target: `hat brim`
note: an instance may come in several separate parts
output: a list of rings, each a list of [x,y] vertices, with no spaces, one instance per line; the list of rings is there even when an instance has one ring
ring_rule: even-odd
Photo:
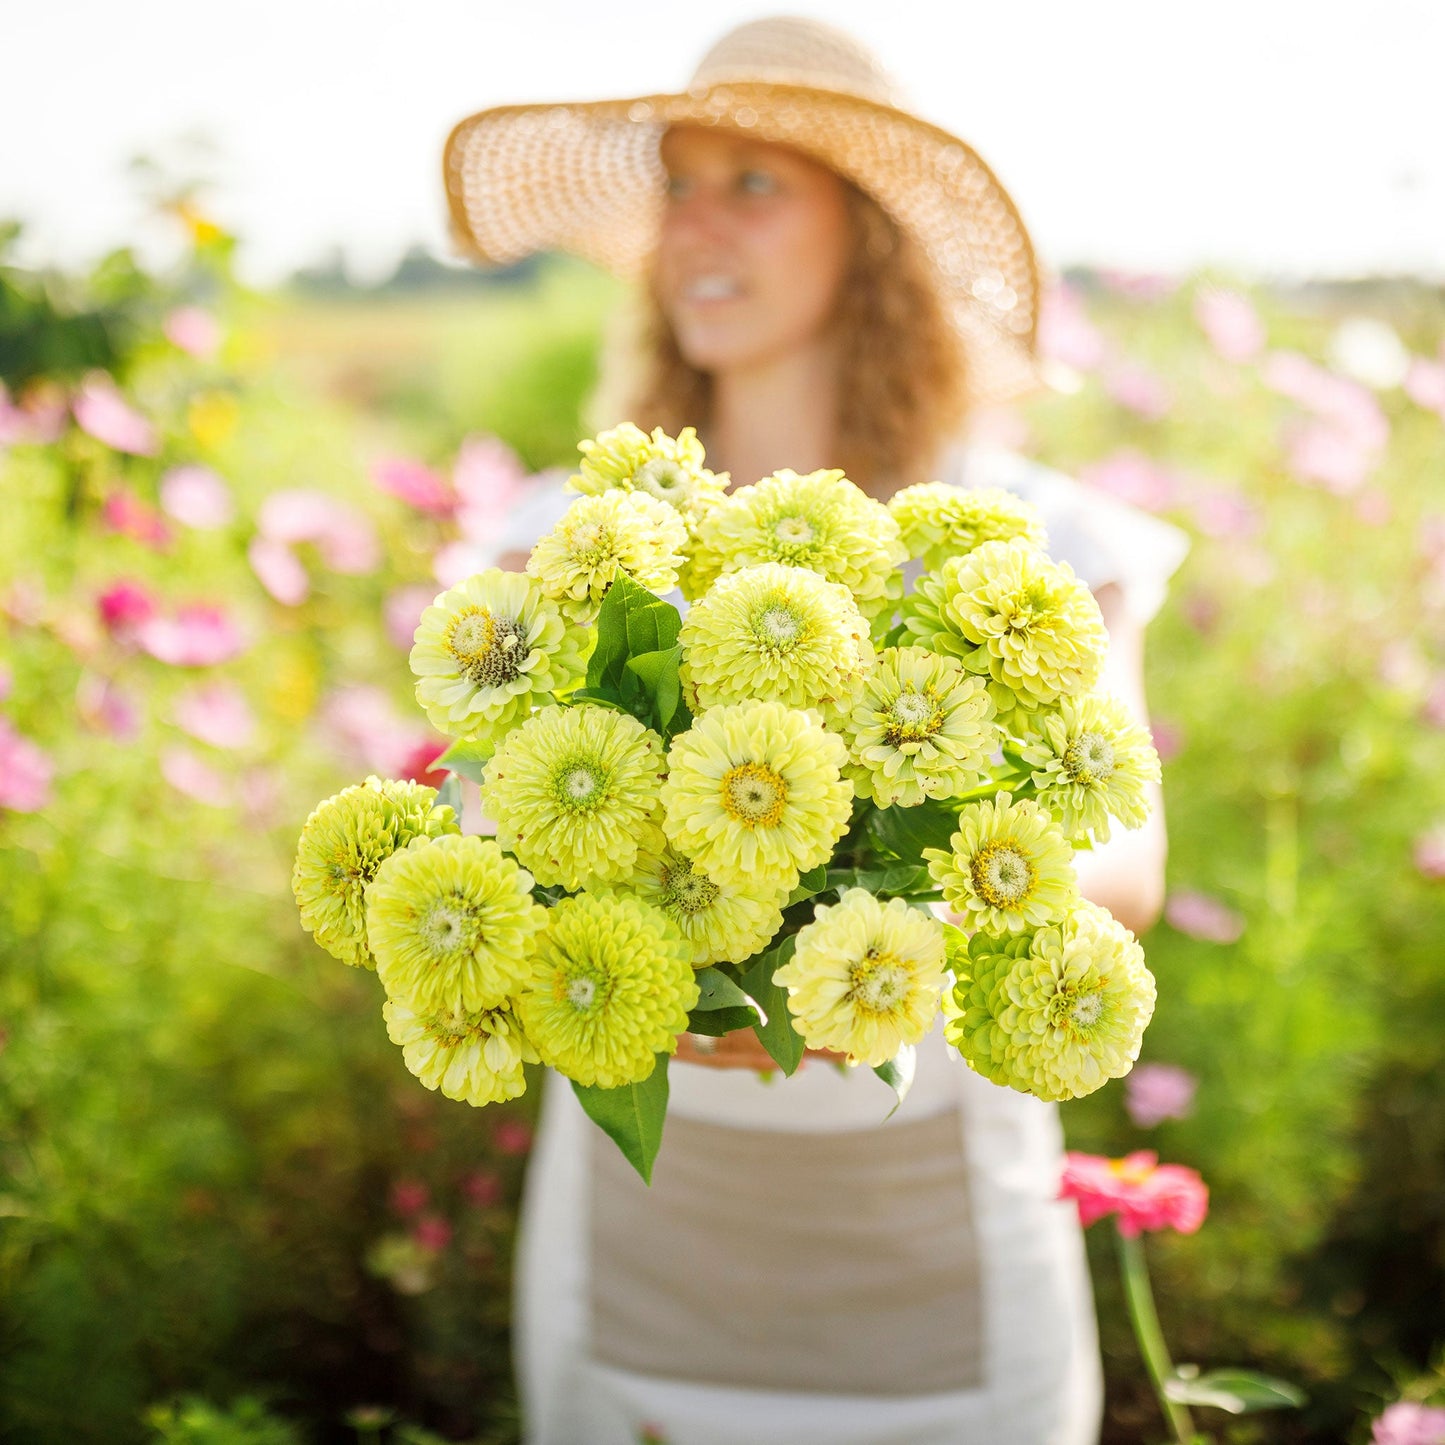
[[[1032,242],[1011,197],[976,151],[957,137],[904,111],[855,95],[803,85],[742,81],[691,92],[578,103],[501,106],[474,114],[453,127],[444,149],[443,170],[454,237],[464,253],[484,264],[507,264],[544,249],[565,250],[621,276],[638,276],[652,255],[664,205],[664,172],[658,151],[661,134],[671,124],[717,126],[792,147],[830,166],[874,198],[918,242],[931,265],[941,300],[964,349],[973,398],[992,403],[1032,393],[1044,387],[1035,352],[1041,278]]]

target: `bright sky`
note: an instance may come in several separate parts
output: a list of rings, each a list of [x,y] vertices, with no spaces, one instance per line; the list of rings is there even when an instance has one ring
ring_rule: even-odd
[[[1440,145],[1445,6],[1440,0],[1089,0],[828,0],[783,0],[782,13],[815,14],[854,32],[876,49],[924,115],[970,141],[1010,188],[1042,254],[1056,267],[1083,261],[1154,271],[1208,264],[1290,276],[1409,270],[1445,279],[1445,146]],[[361,275],[383,271],[416,239],[446,252],[438,157],[452,122],[500,101],[606,97],[681,87],[708,43],[732,25],[773,11],[763,4],[724,0],[705,6],[650,0],[253,0],[225,6],[200,0],[1,0],[0,214],[29,222],[25,259],[77,262],[127,240],[158,260],[165,252],[147,232],[127,161],[138,152],[178,159],[187,134],[211,138],[212,210],[243,236],[242,274],[264,283],[341,245]]]

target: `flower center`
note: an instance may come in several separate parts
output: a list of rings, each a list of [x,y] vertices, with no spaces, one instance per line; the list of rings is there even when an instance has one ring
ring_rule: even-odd
[[[526,634],[515,619],[497,615],[484,608],[470,607],[459,613],[451,622],[446,646],[457,663],[459,672],[477,686],[500,686],[518,677],[528,652]]]
[[[674,503],[687,493],[687,474],[678,462],[663,458],[654,458],[639,468],[634,477],[635,484],[642,490],[664,501]]]
[[[607,976],[594,965],[571,963],[558,970],[554,984],[554,998],[558,1004],[566,1004],[579,1014],[595,1013],[605,1005],[608,995]]]
[[[850,993],[855,1003],[861,1008],[873,1013],[885,1014],[894,1012],[906,999],[910,982],[909,971],[898,956],[869,949],[863,959],[852,967],[850,974]]]
[[[931,693],[919,693],[910,689],[900,693],[888,709],[887,742],[895,747],[902,743],[921,741],[937,732],[943,721],[943,711]]]
[[[609,529],[597,522],[584,522],[576,525],[570,532],[568,538],[568,550],[573,561],[578,564],[591,567],[612,559],[617,551]]]
[[[775,826],[781,819],[787,799],[787,784],[779,774],[761,764],[747,763],[732,768],[723,776],[721,788],[723,806],[732,818],[748,826]]]
[[[684,860],[666,869],[663,876],[663,895],[667,906],[680,912],[691,915],[705,911],[715,902],[720,893],[719,886],[695,871],[690,860]]]
[[[1035,870],[1030,860],[1012,839],[990,841],[974,855],[970,863],[971,878],[975,892],[990,906],[1003,909],[1014,907],[1027,898],[1035,882]]]
[[[1115,769],[1115,755],[1112,745],[1104,736],[1096,732],[1084,732],[1067,746],[1063,759],[1064,768],[1071,781],[1088,785],[1107,781]]]
[[[554,795],[559,803],[570,811],[589,812],[601,804],[605,797],[607,773],[589,760],[572,758],[562,762],[554,775]]]
[[[443,957],[452,955],[468,943],[472,920],[470,910],[460,900],[449,898],[434,901],[419,921],[418,932],[430,954]]]
[[[1068,1017],[1076,1027],[1085,1030],[1091,1028],[1099,1019],[1103,1009],[1103,993],[1097,991],[1079,996],[1073,1002],[1068,1011]]]
[[[766,609],[757,619],[754,630],[756,635],[763,644],[778,652],[788,652],[798,642],[803,632],[803,623],[796,614],[783,605],[775,605]]]
[[[814,540],[815,532],[811,524],[800,516],[790,516],[779,519],[774,526],[774,534],[779,541],[790,546],[806,545]]]

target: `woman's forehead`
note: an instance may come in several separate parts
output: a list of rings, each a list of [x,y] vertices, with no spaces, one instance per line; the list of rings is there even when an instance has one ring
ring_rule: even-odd
[[[821,168],[820,164],[789,146],[760,139],[742,132],[714,126],[674,125],[664,131],[659,144],[661,159],[668,164],[742,163],[761,161]]]

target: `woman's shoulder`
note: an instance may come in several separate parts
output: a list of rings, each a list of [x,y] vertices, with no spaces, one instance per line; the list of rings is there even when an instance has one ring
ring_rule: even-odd
[[[981,439],[960,439],[943,451],[937,479],[972,489],[1000,486],[1038,507],[1047,533],[1051,556],[1067,562],[1092,590],[1113,582],[1121,587],[1128,611],[1142,626],[1162,607],[1169,581],[1191,548],[1186,531],[1148,512],[1006,446]]]

